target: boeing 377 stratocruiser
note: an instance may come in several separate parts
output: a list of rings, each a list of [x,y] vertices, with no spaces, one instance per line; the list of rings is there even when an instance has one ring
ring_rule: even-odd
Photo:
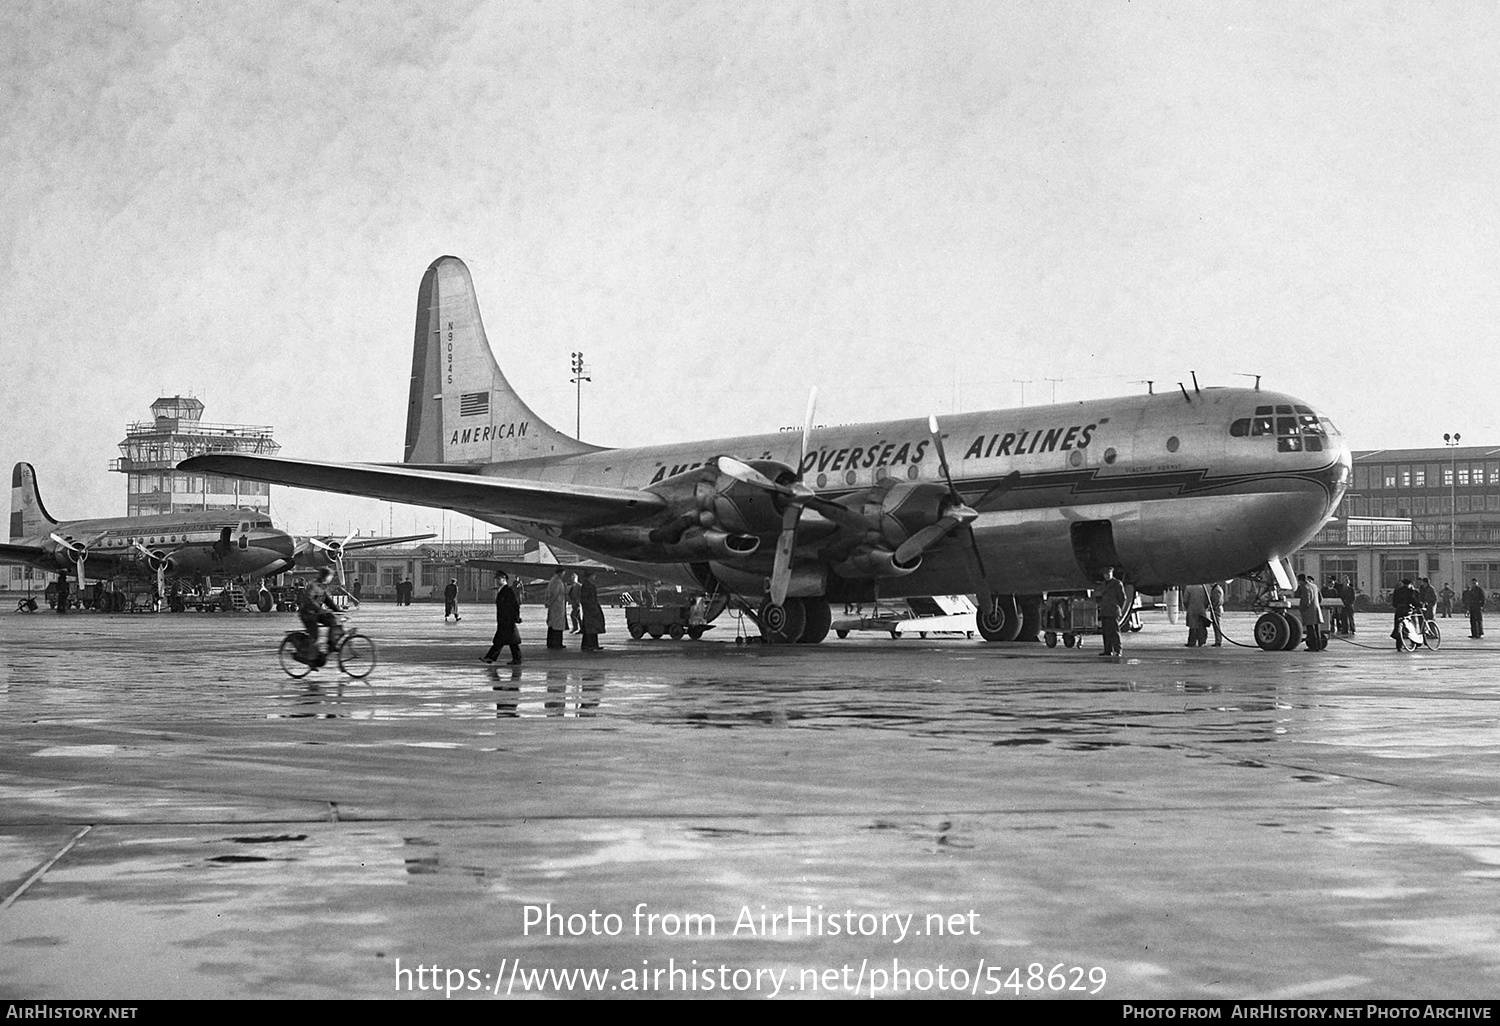
[[[453,510],[652,576],[706,588],[720,611],[731,594],[751,604],[768,639],[821,642],[831,622],[830,602],[868,602],[879,596],[977,593],[980,631],[990,641],[1035,634],[1039,593],[1090,589],[1106,565],[1143,590],[1273,571],[1284,580],[1286,558],[1311,538],[1331,515],[1348,484],[1351,455],[1333,424],[1299,399],[1256,389],[1216,388],[948,416],[812,429],[811,403],[804,431],[612,450],[572,439],[539,419],[506,382],[486,338],[469,272],[460,259],[445,255],[429,267],[420,285],[403,464],[341,464],[214,453],[188,459],[181,468]]]
[[[55,572],[73,571],[80,586],[88,576],[98,579],[155,574],[160,594],[166,574],[176,577],[256,577],[283,572],[292,566],[296,543],[288,533],[274,528],[264,513],[250,509],[208,510],[157,515],[58,521],[47,512],[40,498],[33,466],[18,462],[13,469],[9,543],[0,544],[0,563],[20,563]]]

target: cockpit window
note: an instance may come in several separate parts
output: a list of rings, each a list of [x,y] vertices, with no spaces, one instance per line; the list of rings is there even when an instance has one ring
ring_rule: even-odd
[[[1312,409],[1299,404],[1277,404],[1256,407],[1254,416],[1235,420],[1230,427],[1232,437],[1246,437],[1275,436],[1279,452],[1322,451],[1325,447],[1324,440],[1329,434],[1338,434],[1331,422],[1319,417]]]

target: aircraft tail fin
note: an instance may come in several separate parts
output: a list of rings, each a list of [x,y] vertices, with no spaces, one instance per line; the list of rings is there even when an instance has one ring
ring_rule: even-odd
[[[404,463],[427,465],[489,463],[596,451],[601,448],[573,439],[540,419],[517,395],[501,371],[484,331],[470,272],[459,258],[444,255],[430,265],[421,282],[418,298],[404,455]]]
[[[48,533],[59,523],[48,514],[41,500],[36,482],[35,470],[30,463],[16,463],[13,468],[10,531],[10,539],[31,537]]]

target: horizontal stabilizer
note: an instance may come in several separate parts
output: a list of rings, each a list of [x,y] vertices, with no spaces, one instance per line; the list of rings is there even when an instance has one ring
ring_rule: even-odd
[[[627,489],[542,482],[463,473],[440,472],[370,464],[333,464],[254,455],[211,454],[189,458],[177,467],[195,473],[211,473],[271,483],[374,498],[414,505],[481,512],[533,521],[574,525],[596,518],[601,522],[629,521],[664,509],[666,501],[653,493]]]

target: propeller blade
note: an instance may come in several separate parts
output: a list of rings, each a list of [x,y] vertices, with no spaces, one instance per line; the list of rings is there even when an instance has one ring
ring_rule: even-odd
[[[313,546],[325,550],[333,550],[335,546],[316,537],[309,537],[308,542]]]
[[[975,509],[982,512],[989,510],[994,502],[1018,485],[1021,477],[1020,471],[1014,471],[984,494],[974,505]]]
[[[772,603],[778,606],[784,604],[789,589],[792,565],[792,556],[795,548],[797,524],[802,510],[799,505],[791,505],[784,511],[782,530],[778,538],[772,573],[770,595]]]
[[[929,430],[939,458],[939,466],[942,476],[950,491],[951,496],[955,503],[961,503],[962,499],[953,483],[938,421],[935,415],[929,415]]]
[[[929,428],[938,454],[940,469],[956,507],[950,513],[958,514],[960,508],[973,515],[965,516],[959,514],[962,529],[969,541],[967,562],[971,583],[975,586],[981,617],[992,607],[994,599],[972,524],[973,519],[977,518],[978,512],[965,504],[952,479],[936,416],[932,414],[929,418]],[[1015,486],[1020,480],[1019,471],[1014,471],[998,484],[989,490],[981,500],[981,509],[985,502],[993,502],[997,497]]]
[[[817,389],[815,385],[810,390],[803,426],[800,443],[800,450],[796,473],[800,482],[807,460],[807,456],[809,449],[809,441],[814,422],[817,394]]]
[[[965,522],[961,525],[961,529],[967,536],[971,558],[967,561],[971,582],[975,588],[981,615],[993,606],[994,598],[987,580],[987,576],[980,550],[971,523]]]
[[[756,469],[737,459],[727,456],[720,456],[717,461],[717,468],[723,473],[740,481],[770,491],[782,494],[789,494],[790,490],[778,484]]]

